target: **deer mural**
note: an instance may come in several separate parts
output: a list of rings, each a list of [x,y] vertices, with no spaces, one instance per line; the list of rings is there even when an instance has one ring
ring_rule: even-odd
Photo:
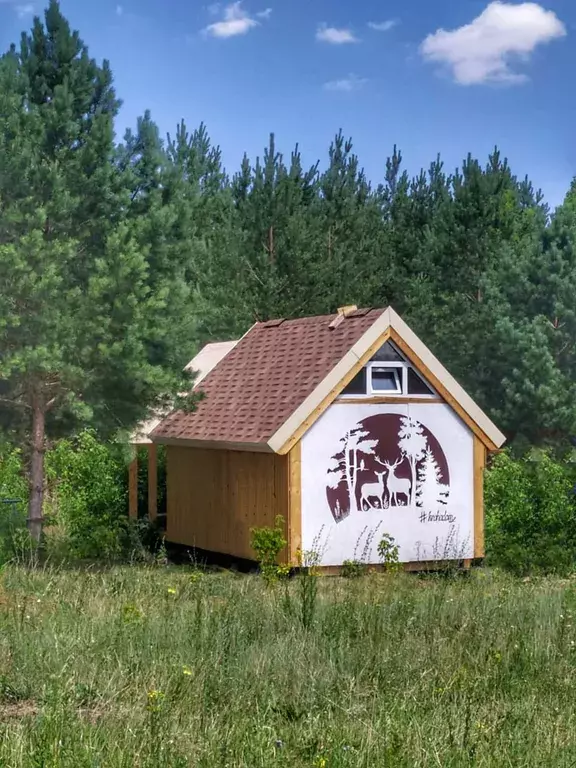
[[[360,505],[361,509],[364,509],[364,502],[366,502],[369,508],[373,506],[368,499],[373,498],[378,498],[380,507],[382,510],[384,506],[384,496],[385,486],[384,479],[385,472],[375,472],[376,477],[378,478],[378,482],[368,483],[363,483],[361,487],[361,494]]]
[[[390,506],[394,505],[398,506],[398,494],[406,495],[406,505],[410,504],[410,494],[412,485],[411,480],[404,478],[400,478],[395,475],[395,470],[404,459],[404,454],[393,464],[387,462],[383,462],[378,459],[376,459],[388,472],[386,480],[386,488],[388,492]]]

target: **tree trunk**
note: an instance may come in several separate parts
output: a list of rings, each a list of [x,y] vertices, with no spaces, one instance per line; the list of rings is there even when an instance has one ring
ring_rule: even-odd
[[[42,532],[43,512],[44,480],[45,429],[45,422],[46,414],[44,403],[36,398],[33,405],[32,430],[32,446],[30,476],[30,494],[28,512],[28,528],[31,536],[36,542],[40,542]]]

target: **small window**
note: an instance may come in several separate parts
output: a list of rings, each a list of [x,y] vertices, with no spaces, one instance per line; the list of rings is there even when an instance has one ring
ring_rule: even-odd
[[[434,393],[432,390],[413,368],[409,367],[407,371],[407,393],[410,395],[433,395]]]
[[[401,373],[401,369],[383,366],[373,365],[371,368],[371,392],[394,394],[401,394],[402,390],[400,377]]]
[[[366,369],[362,368],[359,372],[349,383],[342,392],[343,395],[366,395]]]

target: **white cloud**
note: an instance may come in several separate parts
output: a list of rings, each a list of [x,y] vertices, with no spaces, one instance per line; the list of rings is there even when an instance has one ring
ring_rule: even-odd
[[[25,4],[18,4],[14,7],[19,18],[23,18],[34,13],[34,5],[30,3]]]
[[[316,33],[316,39],[319,41],[337,45],[340,44],[355,43],[360,41],[358,39],[350,29],[342,28],[329,27],[325,24],[320,24]]]
[[[224,7],[223,19],[207,26],[203,31],[207,34],[219,38],[227,38],[245,34],[261,23],[249,14],[242,6],[241,0],[238,0]],[[258,18],[268,19],[273,9],[268,9],[255,14]],[[212,12],[214,12],[214,6],[212,6]]]
[[[21,3],[16,0],[0,0],[0,4],[9,5],[13,6],[14,10],[19,18],[23,18],[34,13],[34,3]]]
[[[122,5],[117,5],[116,8],[116,15],[118,16],[122,16],[124,13],[124,9]]]
[[[372,21],[368,22],[368,27],[376,31],[385,32],[389,31],[393,28],[398,24],[397,20],[392,19],[381,22],[374,22]]]
[[[536,3],[530,2],[514,4],[497,1],[490,3],[480,15],[470,23],[454,30],[440,29],[426,38],[420,46],[420,52],[425,59],[447,65],[451,70],[455,80],[462,85],[479,84],[489,82],[516,83],[525,80],[525,76],[511,69],[510,62],[514,57],[527,59],[537,46],[566,35],[566,27],[554,13],[546,10]]]
[[[348,93],[360,89],[368,82],[366,78],[361,78],[353,74],[351,74],[346,77],[339,79],[327,82],[323,85],[325,89],[331,91],[346,92]]]

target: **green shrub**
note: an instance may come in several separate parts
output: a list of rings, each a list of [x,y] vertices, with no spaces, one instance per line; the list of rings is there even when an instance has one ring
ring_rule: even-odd
[[[20,499],[25,505],[28,495],[28,485],[23,472],[22,459],[21,451],[6,444],[0,443],[0,499]]]
[[[268,526],[251,528],[251,545],[256,555],[262,575],[266,582],[270,584],[277,580],[280,577],[286,575],[288,569],[279,565],[278,560],[281,551],[286,547],[287,543],[284,534],[285,530],[284,519],[280,515],[276,517],[274,529]]]
[[[129,539],[128,520],[126,516],[127,500],[127,491],[125,479],[125,465],[120,448],[109,444],[100,443],[92,432],[86,430],[73,440],[62,440],[46,455],[46,470],[51,490],[51,502],[46,530],[47,551],[58,555],[82,559],[113,558],[120,556],[126,548]]]
[[[390,572],[395,572],[400,570],[401,566],[399,562],[399,548],[394,539],[390,534],[384,533],[379,541],[377,549],[379,557],[383,565],[385,571]]]
[[[345,559],[342,564],[340,574],[343,578],[350,579],[360,578],[367,573],[368,567],[366,564],[356,559]]]
[[[576,563],[576,498],[574,494],[576,467],[570,460],[555,460],[547,453],[534,451],[522,458],[516,460],[506,451],[495,457],[486,475],[485,492],[486,527],[487,561],[518,574],[526,574],[532,572],[570,572]]]

